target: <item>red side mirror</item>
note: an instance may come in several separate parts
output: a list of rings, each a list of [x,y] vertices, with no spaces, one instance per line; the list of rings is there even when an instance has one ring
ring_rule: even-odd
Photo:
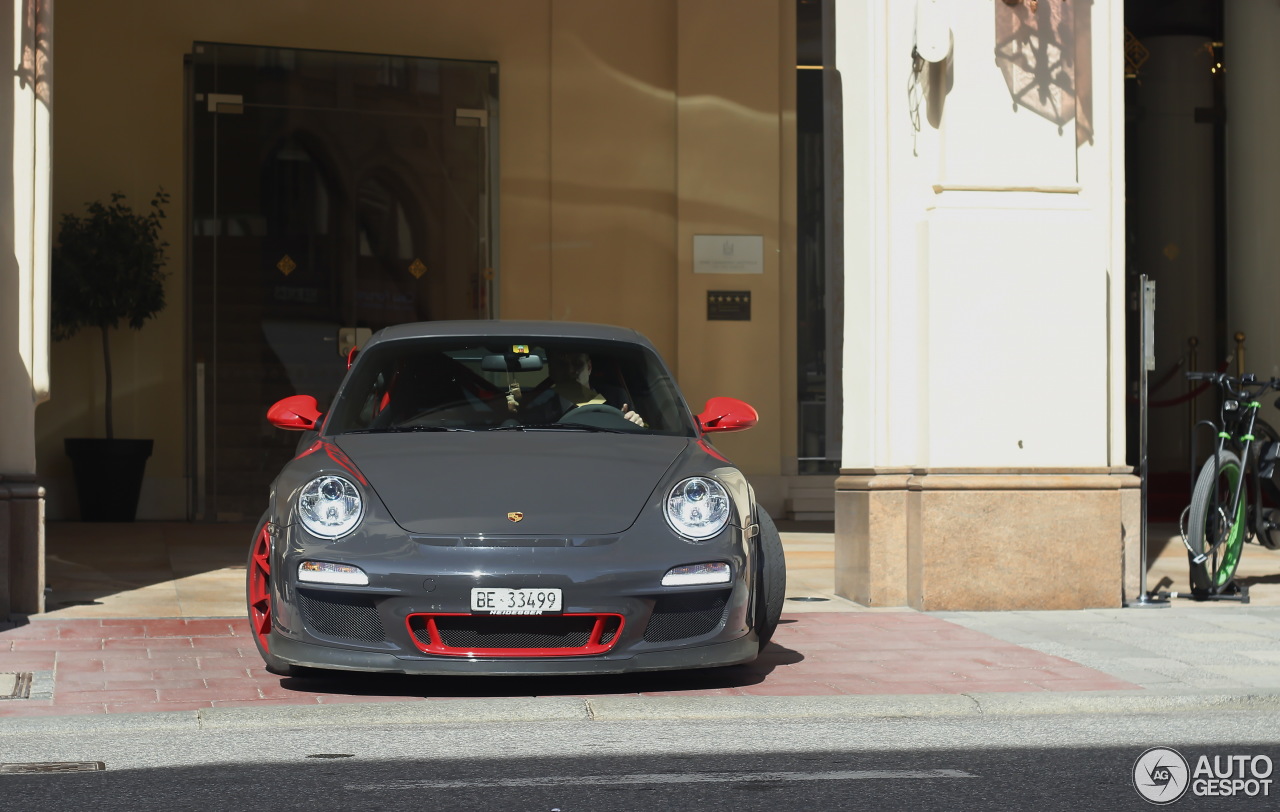
[[[757,411],[747,403],[738,399],[729,397],[714,397],[707,401],[703,412],[697,417],[704,432],[724,432],[745,430],[756,425],[759,419]]]
[[[267,418],[272,425],[278,428],[290,430],[314,430],[322,416],[314,397],[307,395],[295,395],[282,399],[274,404],[268,409]]]

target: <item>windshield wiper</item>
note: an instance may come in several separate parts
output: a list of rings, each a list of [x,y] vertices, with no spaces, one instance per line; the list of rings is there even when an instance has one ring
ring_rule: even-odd
[[[601,433],[630,434],[634,432],[624,430],[578,424],[539,424],[537,425],[523,425],[501,426],[487,428],[486,431],[538,431],[561,432],[590,432]]]
[[[474,432],[475,429],[459,427],[435,426],[394,426],[382,428],[350,431],[344,433],[355,434],[395,433],[408,432]]]

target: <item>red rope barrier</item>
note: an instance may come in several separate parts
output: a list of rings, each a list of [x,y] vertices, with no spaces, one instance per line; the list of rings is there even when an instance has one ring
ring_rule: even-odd
[[[1148,408],[1163,408],[1183,404],[1193,399],[1201,394],[1211,386],[1213,382],[1205,381],[1189,392],[1177,397],[1156,401],[1148,400]],[[1174,368],[1162,378],[1161,384],[1172,376],[1182,364],[1181,359]],[[1229,357],[1218,367],[1217,372],[1224,372],[1228,367],[1232,359]],[[1128,396],[1127,401],[1134,404],[1140,403],[1140,398],[1132,396]]]

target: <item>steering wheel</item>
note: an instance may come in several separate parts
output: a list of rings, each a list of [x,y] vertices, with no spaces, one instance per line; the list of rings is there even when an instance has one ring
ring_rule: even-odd
[[[605,404],[583,404],[570,409],[556,421],[559,422],[565,422],[567,418],[578,417],[590,414],[604,414],[614,416],[622,420],[627,421],[621,409]]]

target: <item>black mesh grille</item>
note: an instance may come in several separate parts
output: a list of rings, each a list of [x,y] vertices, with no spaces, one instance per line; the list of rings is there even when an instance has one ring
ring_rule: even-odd
[[[372,598],[332,593],[299,591],[299,602],[306,625],[316,634],[365,642],[380,642],[385,640],[385,632]]]
[[[707,634],[715,629],[723,620],[729,594],[728,590],[719,592],[666,596],[658,599],[645,631],[644,640],[651,642],[664,642]]]
[[[436,627],[444,647],[470,650],[489,649],[534,649],[579,648],[587,646],[596,621],[596,616],[436,616]],[[426,618],[420,617],[412,619],[412,627],[415,638],[425,647],[432,644],[426,625]],[[606,617],[600,643],[606,645],[612,641],[620,624],[616,618]]]

